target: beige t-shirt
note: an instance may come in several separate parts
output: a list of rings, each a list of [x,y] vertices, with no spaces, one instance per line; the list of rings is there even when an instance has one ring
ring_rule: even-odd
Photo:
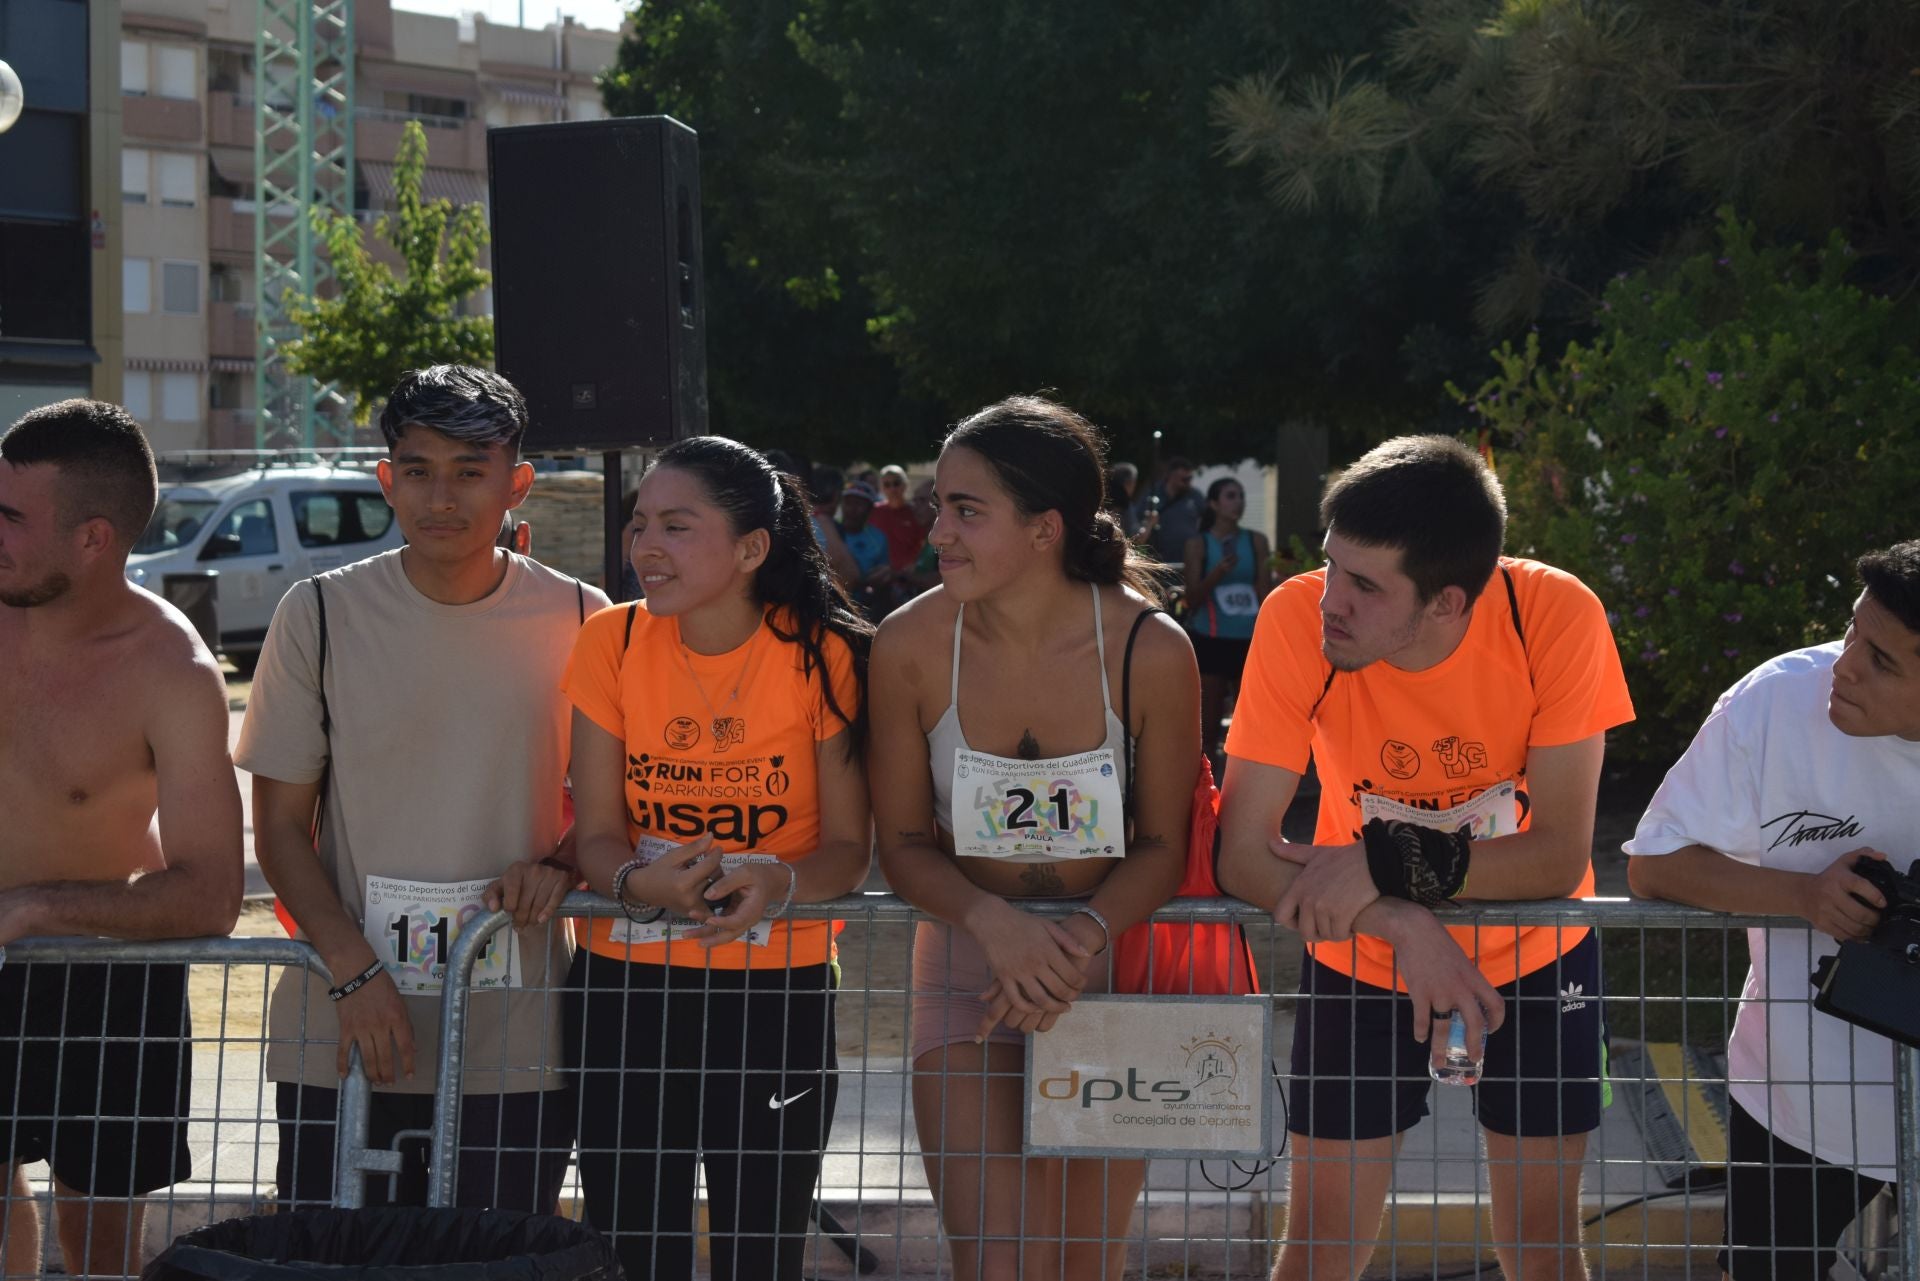
[[[324,686],[333,729],[323,736],[318,688],[319,627],[313,583],[299,583],[282,599],[263,645],[235,758],[242,769],[288,783],[313,782],[332,763],[318,852],[350,917],[365,923],[367,877],[442,884],[491,879],[516,859],[545,857],[564,834],[563,783],[568,764],[571,710],[561,684],[581,619],[608,605],[602,592],[515,555],[499,588],[481,601],[455,607],[434,602],[412,587],[397,550],[322,575],[328,640]],[[521,988],[475,991],[471,1001],[464,1090],[483,1094],[559,1087],[559,992],[571,956],[567,929],[535,926],[520,937]],[[338,1023],[324,982],[291,969],[280,976],[269,1006],[268,1076],[277,1081],[335,1087]],[[406,996],[415,1038],[415,1076],[391,1088],[406,1093],[432,1092],[438,1051],[439,996]]]

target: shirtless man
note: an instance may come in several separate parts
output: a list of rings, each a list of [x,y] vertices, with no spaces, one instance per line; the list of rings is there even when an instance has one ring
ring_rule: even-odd
[[[124,579],[125,560],[156,505],[154,461],[137,423],[118,406],[75,398],[29,412],[0,437],[0,862],[0,947],[24,937],[68,935],[155,939],[228,934],[237,919],[242,889],[240,801],[228,748],[225,684],[210,654],[182,614]],[[51,1164],[59,1238],[68,1274],[136,1274],[145,1208],[133,1198],[180,1180],[190,1170],[185,1124],[191,1072],[184,966],[17,964],[0,966],[0,1124],[11,1181],[2,1252],[8,1275],[39,1274],[42,1230],[23,1166],[43,1159]]]

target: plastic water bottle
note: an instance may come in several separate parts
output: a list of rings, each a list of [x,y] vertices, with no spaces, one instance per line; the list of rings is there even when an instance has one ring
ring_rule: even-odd
[[[1431,1078],[1444,1085],[1467,1087],[1476,1085],[1480,1082],[1485,1049],[1485,1034],[1481,1036],[1477,1054],[1468,1048],[1466,1022],[1458,1010],[1451,1014],[1446,1032],[1444,1058],[1442,1062],[1428,1061]]]

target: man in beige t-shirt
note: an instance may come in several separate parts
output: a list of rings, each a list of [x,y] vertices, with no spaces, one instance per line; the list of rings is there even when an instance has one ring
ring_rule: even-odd
[[[236,760],[254,774],[257,859],[283,904],[322,955],[336,987],[289,971],[270,1001],[268,1075],[277,1084],[280,1196],[295,1203],[330,1200],[337,1087],[355,1044],[376,1087],[371,1142],[387,1147],[396,1132],[430,1126],[443,962],[465,920],[498,905],[515,912],[515,927],[496,935],[476,966],[466,1045],[458,1204],[552,1212],[577,1123],[560,1070],[557,993],[569,959],[567,935],[550,914],[577,881],[563,843],[569,716],[560,681],[582,619],[608,603],[602,593],[494,545],[505,513],[523,500],[534,476],[517,454],[526,419],[521,396],[498,375],[459,365],[411,372],[393,391],[380,420],[391,451],[378,472],[408,545],[296,585],[277,610],[261,655]],[[399,1201],[425,1198],[424,1151],[410,1145]],[[371,1181],[369,1200],[385,1196],[385,1180]]]

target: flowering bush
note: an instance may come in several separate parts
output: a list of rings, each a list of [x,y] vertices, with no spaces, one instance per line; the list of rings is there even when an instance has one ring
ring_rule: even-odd
[[[1574,572],[1596,591],[1609,611],[1640,719],[1621,739],[1629,755],[1675,754],[1731,681],[1777,653],[1839,637],[1857,590],[1851,565],[1860,553],[1920,534],[1920,371],[1912,347],[1912,314],[1847,282],[1852,251],[1836,236],[1822,249],[1755,247],[1753,227],[1722,213],[1718,251],[1689,259],[1659,279],[1624,274],[1607,286],[1591,344],[1572,343],[1558,360],[1543,357],[1536,337],[1495,353],[1498,372],[1474,393],[1454,392],[1489,430],[1511,509],[1509,548]]]

